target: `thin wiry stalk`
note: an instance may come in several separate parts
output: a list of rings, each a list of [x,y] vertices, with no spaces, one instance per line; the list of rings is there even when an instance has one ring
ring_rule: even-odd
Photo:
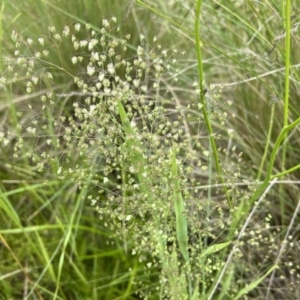
[[[300,200],[299,198],[298,204],[295,210],[292,218],[289,225],[288,229],[284,238],[281,244],[281,248],[280,249],[277,257],[275,262],[275,266],[277,267],[282,256],[286,248],[287,242],[293,226],[295,222],[296,216],[298,215],[300,208]],[[271,276],[270,279],[267,292],[266,299],[269,299],[270,295],[271,288],[276,272],[276,267],[273,271]]]
[[[296,170],[300,169],[300,164],[298,165],[293,167],[289,169],[282,172],[275,174],[277,175],[271,176],[271,180],[272,179],[276,177],[278,178],[291,173],[296,171]],[[284,181],[283,182],[284,184]]]
[[[260,198],[258,202],[254,207],[244,224],[237,238],[236,242],[231,251],[224,266],[212,291],[207,300],[214,299],[212,298],[218,287],[225,273],[225,272],[231,261],[235,252],[235,250],[238,246],[238,241],[240,240],[244,233],[249,223],[260,204],[265,197],[265,196],[271,189],[278,179],[276,177],[269,185],[268,187]]]
[[[291,13],[290,0],[286,0],[285,7],[285,28],[286,32],[285,37],[285,74],[284,105],[283,126],[284,128],[288,126],[289,104],[290,76],[289,77],[290,71],[290,49],[291,43],[290,39],[291,31],[291,22],[290,24]],[[282,157],[282,171],[286,170],[285,169],[286,161],[286,144],[285,142],[283,146]],[[285,210],[285,201],[282,199],[280,202],[280,206],[282,218],[283,223],[284,222]],[[285,140],[287,136],[285,134],[284,139]],[[281,191],[283,189],[282,185],[281,187]]]
[[[186,33],[190,33],[190,31],[176,22],[171,18],[167,16],[162,13],[160,12],[162,11],[157,10],[143,2],[139,0],[137,0],[137,4],[138,3],[142,6],[148,9],[158,15],[162,17],[166,20],[168,20],[171,24],[175,25],[175,27],[180,29],[181,30]]]
[[[261,185],[252,196],[248,203],[244,206],[243,210],[245,214],[251,207],[256,200],[261,194],[265,189],[269,183],[270,179],[276,177],[276,175],[272,175],[273,168],[276,156],[276,154],[281,143],[288,131],[292,130],[294,128],[299,124],[300,124],[300,118],[297,119],[297,120],[282,129],[276,141],[271,154],[265,179]],[[236,226],[242,219],[237,214],[236,224],[234,224],[233,228],[237,227]],[[290,171],[294,171],[300,167],[300,164],[290,169]],[[287,174],[286,171],[285,174]],[[279,174],[282,175],[282,173]]]
[[[220,180],[224,185],[224,190],[227,200],[227,202],[230,208],[233,208],[232,200],[231,200],[226,186],[222,175],[221,168],[219,161],[218,151],[216,145],[214,137],[214,133],[211,124],[207,110],[206,102],[204,97],[205,91],[203,85],[204,79],[204,75],[202,61],[202,57],[200,39],[200,18],[202,1],[198,0],[196,7],[195,30],[194,35],[195,33],[196,49],[197,53],[198,71],[199,78],[200,98],[200,102],[202,111],[205,121],[206,126],[209,133],[210,142],[212,148],[215,161],[216,169]]]
[[[257,178],[257,180],[260,180],[261,174],[264,166],[268,151],[270,143],[271,135],[273,126],[274,116],[274,110],[275,104],[273,101],[271,109],[271,114],[269,128],[267,137],[267,141],[264,149],[264,153],[262,158],[259,170]]]

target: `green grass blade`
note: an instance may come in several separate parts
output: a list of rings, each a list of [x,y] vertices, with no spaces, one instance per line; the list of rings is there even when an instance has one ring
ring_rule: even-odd
[[[226,243],[221,243],[213,245],[210,246],[205,249],[201,254],[199,258],[203,258],[208,255],[211,254],[215,253],[225,248],[232,243],[230,242],[224,242]]]
[[[171,164],[173,187],[174,207],[176,218],[176,229],[177,239],[180,251],[184,258],[187,263],[189,262],[188,243],[188,226],[185,209],[185,205],[183,197],[181,192],[180,181],[179,177],[177,164],[176,159],[176,151],[173,147],[172,152],[172,157]]]
[[[252,282],[248,285],[239,291],[237,295],[232,299],[236,300],[241,299],[241,297],[247,294],[254,289],[276,268],[276,266],[272,266],[262,277],[260,277],[256,280]]]

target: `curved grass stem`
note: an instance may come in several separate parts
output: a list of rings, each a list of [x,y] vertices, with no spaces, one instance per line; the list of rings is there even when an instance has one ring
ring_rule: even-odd
[[[275,143],[273,150],[271,154],[265,179],[263,182],[252,196],[251,198],[243,208],[243,212],[246,216],[249,210],[252,206],[255,201],[259,198],[268,185],[270,180],[276,177],[282,176],[292,172],[298,169],[299,169],[300,166],[298,165],[286,171],[280,173],[276,175],[272,176],[272,172],[277,152],[281,143],[287,135],[287,133],[300,124],[300,116],[297,120],[282,129]],[[235,228],[243,219],[238,217],[235,224],[231,227]]]

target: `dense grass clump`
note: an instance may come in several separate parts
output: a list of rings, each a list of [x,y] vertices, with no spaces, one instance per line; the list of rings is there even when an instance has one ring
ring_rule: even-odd
[[[181,2],[156,4],[149,1],[130,1],[125,18],[132,14],[140,33],[124,33],[116,17],[105,18],[96,24],[73,16],[69,24],[54,26],[49,23],[47,31],[33,35],[16,29],[12,31],[0,81],[6,102],[0,103],[3,120],[0,130],[3,164],[3,178],[1,184],[1,207],[5,229],[1,231],[3,269],[0,290],[9,297],[52,299],[262,299],[297,298],[300,273],[298,216],[300,206],[297,173],[299,108],[290,98],[297,96],[297,74],[288,72],[295,67],[290,36],[297,30],[296,15],[292,15],[289,0],[281,8],[260,3],[242,5],[240,1],[221,1],[212,4]],[[160,30],[147,33],[139,16],[143,14],[148,11]],[[178,17],[177,21],[171,18],[168,5]],[[14,237],[21,236],[24,252],[19,249],[19,240]],[[168,28],[180,38],[169,37]],[[52,4],[54,8],[66,14],[65,10]],[[280,35],[282,23],[285,29]],[[276,21],[281,16],[283,23]]]

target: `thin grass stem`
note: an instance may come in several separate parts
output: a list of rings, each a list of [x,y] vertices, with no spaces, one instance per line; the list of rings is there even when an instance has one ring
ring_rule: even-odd
[[[285,0],[285,29],[286,33],[285,34],[285,81],[284,98],[283,127],[286,127],[288,125],[289,109],[289,102],[290,80],[290,65],[291,31],[291,24],[290,20],[291,16],[291,5],[290,0]],[[285,169],[286,164],[287,146],[284,142],[282,152],[282,156],[281,161],[282,159],[281,168],[283,172]],[[284,197],[281,197],[280,205],[282,220],[282,224],[284,224],[285,214],[285,204]],[[280,190],[279,193],[282,194],[283,192],[283,186],[280,186]],[[283,139],[285,140],[288,136],[286,134]]]
[[[269,128],[268,132],[266,146],[265,144],[264,152],[259,169],[259,171],[257,177],[257,181],[259,181],[261,177],[261,172],[262,174],[263,169],[266,159],[270,144],[272,130],[273,128],[274,114],[274,110],[275,104],[273,101],[271,109],[271,114]]]
[[[227,189],[224,179],[222,175],[221,168],[219,160],[218,152],[215,141],[214,137],[214,133],[211,124],[207,110],[207,107],[204,95],[205,95],[205,92],[203,84],[204,82],[204,76],[202,60],[201,46],[200,37],[200,20],[202,1],[198,0],[196,6],[195,30],[194,35],[195,35],[196,47],[198,67],[199,82],[200,94],[200,104],[204,118],[207,129],[209,133],[209,137],[211,145],[213,151],[213,155],[215,160],[215,164],[217,172],[219,179],[224,185],[223,189],[225,193],[228,205],[231,208],[233,208],[233,204]]]

